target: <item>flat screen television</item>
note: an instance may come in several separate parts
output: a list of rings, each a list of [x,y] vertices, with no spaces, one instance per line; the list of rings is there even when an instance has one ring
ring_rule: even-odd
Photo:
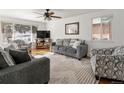
[[[37,31],[37,38],[50,38],[50,31]]]

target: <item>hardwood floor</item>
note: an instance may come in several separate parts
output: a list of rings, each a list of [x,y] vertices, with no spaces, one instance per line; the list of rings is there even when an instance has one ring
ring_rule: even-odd
[[[31,49],[31,54],[34,55],[40,55],[38,54],[42,55],[47,53],[51,51],[48,49]]]

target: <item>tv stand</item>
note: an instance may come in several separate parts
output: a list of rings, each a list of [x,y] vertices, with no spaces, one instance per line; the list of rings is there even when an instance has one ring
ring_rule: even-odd
[[[37,38],[36,41],[36,49],[50,49],[51,43],[51,39],[49,38]]]

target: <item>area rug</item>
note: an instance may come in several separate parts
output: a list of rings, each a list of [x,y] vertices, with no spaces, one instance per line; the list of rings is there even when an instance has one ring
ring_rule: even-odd
[[[88,58],[84,58],[81,60],[80,61],[74,58],[63,56],[65,55],[53,54],[49,54],[51,55],[46,55],[49,59],[50,57],[50,79],[49,84],[96,84],[99,82],[97,81],[96,80],[91,67],[90,60]]]

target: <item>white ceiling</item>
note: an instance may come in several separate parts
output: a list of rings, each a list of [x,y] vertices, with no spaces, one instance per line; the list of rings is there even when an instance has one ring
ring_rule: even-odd
[[[0,16],[8,17],[13,18],[23,19],[28,20],[40,22],[44,19],[40,18],[36,18],[41,15],[33,13],[36,12],[43,14],[45,11],[45,9],[0,9]],[[77,15],[90,13],[95,12],[103,11],[100,9],[53,9],[49,10],[52,11],[56,13],[53,15],[62,16],[60,17],[65,18]]]

